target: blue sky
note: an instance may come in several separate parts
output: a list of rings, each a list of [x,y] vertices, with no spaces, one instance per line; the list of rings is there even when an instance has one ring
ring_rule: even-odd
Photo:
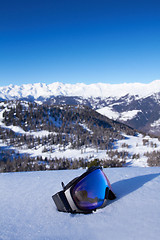
[[[29,83],[43,82],[48,84],[57,81],[65,83],[70,83],[83,82],[87,84],[99,82],[110,83],[135,82],[140,82],[147,83],[160,78],[160,2],[157,0],[98,0],[30,0],[6,0],[0,2],[0,86],[15,84],[19,85]]]

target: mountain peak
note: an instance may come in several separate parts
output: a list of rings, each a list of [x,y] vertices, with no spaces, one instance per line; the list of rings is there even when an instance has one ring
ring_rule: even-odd
[[[135,82],[136,83],[126,83],[116,84],[102,83],[86,84],[82,83],[70,84],[65,84],[61,82],[54,82],[50,84],[42,83],[28,84],[24,84],[20,86],[11,84],[8,86],[0,87],[0,98],[5,100],[6,99],[12,99],[27,98],[31,95],[34,99],[38,99],[39,97],[48,98],[52,96],[77,96],[85,98],[94,97],[99,97],[103,98],[110,97],[121,97],[127,95],[127,94],[132,95],[137,95],[140,97],[145,97],[150,95],[154,93],[160,92],[160,80],[156,80],[147,84]]]

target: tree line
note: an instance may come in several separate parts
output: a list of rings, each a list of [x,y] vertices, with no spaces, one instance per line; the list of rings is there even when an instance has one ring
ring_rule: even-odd
[[[0,161],[0,172],[14,172],[33,171],[37,171],[56,170],[73,169],[84,168],[94,166],[101,166],[105,168],[112,167],[121,167],[125,165],[125,160],[121,161],[117,159],[96,159],[92,160],[81,158],[76,159],[76,158],[72,159],[64,158],[66,157],[60,158],[52,158],[48,159],[47,156],[44,160],[41,156],[33,157],[32,157],[25,155],[26,156],[22,156],[14,157],[13,157],[12,161],[10,158],[5,161],[3,160]]]

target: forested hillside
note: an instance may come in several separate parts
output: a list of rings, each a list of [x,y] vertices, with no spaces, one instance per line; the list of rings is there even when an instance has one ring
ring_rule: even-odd
[[[109,119],[86,106],[76,105],[78,106],[62,105],[49,105],[45,103],[40,105],[35,102],[17,101],[1,102],[1,113],[0,138],[5,147],[1,147],[1,165],[8,161],[11,166],[15,160],[15,165],[23,161],[29,161],[43,162],[42,157],[31,158],[29,152],[24,154],[20,154],[16,149],[26,150],[43,148],[42,152],[48,152],[53,153],[58,146],[59,151],[65,151],[65,149],[81,149],[81,152],[84,152],[86,148],[91,147],[97,149],[97,153],[100,150],[104,150],[108,151],[111,150],[115,141],[124,139],[125,137],[121,134],[122,132],[128,135],[135,135],[136,131],[125,125]],[[66,162],[62,168],[69,168],[70,162],[66,167]],[[86,163],[86,159],[83,159],[83,167]],[[53,166],[53,160],[57,161],[60,159],[51,159]],[[45,162],[49,161],[49,159],[45,157]],[[46,134],[40,134],[44,132]]]

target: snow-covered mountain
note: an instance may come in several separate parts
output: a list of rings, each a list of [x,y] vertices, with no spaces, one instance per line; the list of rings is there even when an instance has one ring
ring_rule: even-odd
[[[160,136],[160,91],[159,93],[155,93],[149,96],[136,99],[136,96],[132,95],[133,96],[127,95],[116,100],[110,100],[104,107],[100,107],[97,111],[102,114],[111,118],[112,119],[122,122],[132,127],[138,129],[136,130],[141,131],[155,135]]]
[[[141,131],[155,135],[160,135],[160,80],[156,80],[148,84],[136,83],[112,84],[99,83],[87,85],[82,83],[72,84],[64,84],[59,82],[55,82],[49,85],[37,83],[38,84],[28,84],[20,86],[15,85],[11,85],[4,87],[0,87],[0,101],[8,100],[21,99],[31,101],[37,101],[46,102],[52,104],[65,104],[74,105],[81,104],[86,105],[92,108],[102,114],[110,118],[124,123],[128,125]]]
[[[77,96],[85,98],[91,98],[89,97],[95,98],[99,97],[104,98],[119,98],[128,94],[132,96],[133,94],[137,98],[143,98],[159,92],[160,92],[160,80],[156,80],[148,84],[136,83],[111,84],[98,83],[87,85],[83,83],[71,84],[64,84],[59,82],[55,82],[51,84],[40,83],[32,84],[24,84],[20,86],[15,85],[11,85],[3,87],[0,87],[0,98],[6,100],[25,98],[29,98],[31,97],[36,100],[40,98],[48,98],[52,96]]]

